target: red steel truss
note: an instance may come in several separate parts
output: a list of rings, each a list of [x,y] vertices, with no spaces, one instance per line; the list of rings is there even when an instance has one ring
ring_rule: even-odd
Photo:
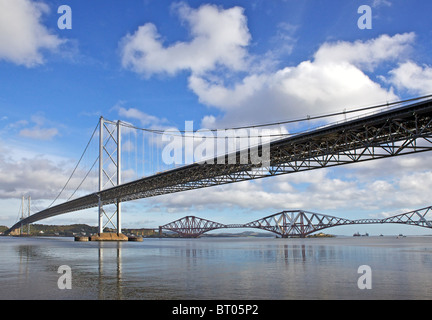
[[[193,216],[188,216],[159,227],[159,231],[166,230],[172,231],[177,233],[182,237],[195,238],[211,230],[226,228],[254,228],[266,230],[274,233],[284,238],[293,237],[305,237],[313,233],[327,228],[344,225],[365,224],[375,224],[394,223],[418,226],[432,229],[432,206],[428,207],[397,215],[381,219],[363,219],[353,220],[321,214],[299,210],[284,211],[244,224],[223,224]]]

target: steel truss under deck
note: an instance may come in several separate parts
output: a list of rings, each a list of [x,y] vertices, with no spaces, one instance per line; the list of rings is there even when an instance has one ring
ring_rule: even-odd
[[[248,164],[240,164],[240,150],[236,154],[236,164],[229,164],[230,155],[225,155],[225,165],[215,159],[214,164],[201,164],[195,163],[116,186],[46,209],[27,218],[14,225],[10,230],[16,229],[22,224],[30,223],[43,219],[65,213],[95,207],[99,204],[105,205],[177,192],[279,175],[330,167],[378,159],[423,152],[432,150],[432,99],[348,121],[276,141],[270,142],[270,165],[263,167],[259,164],[253,164],[250,159]]]

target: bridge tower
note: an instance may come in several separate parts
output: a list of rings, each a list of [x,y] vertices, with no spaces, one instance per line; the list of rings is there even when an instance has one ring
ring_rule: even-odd
[[[113,122],[100,117],[99,130],[99,192],[108,188],[117,186],[121,184],[121,121]],[[104,205],[103,200],[99,194],[98,213],[98,231],[99,235],[93,240],[127,240],[126,236],[122,237],[121,228],[121,199],[116,199],[114,203]],[[104,234],[104,229],[109,225],[116,230],[117,237],[113,237],[113,234]]]
[[[25,197],[23,194],[22,198],[21,209],[21,214],[20,221],[24,220],[26,218],[25,213]],[[27,217],[30,217],[31,211],[30,212],[31,199],[30,194],[27,198],[28,203],[27,206]],[[19,235],[23,235],[24,233],[24,225],[21,223],[19,234]],[[30,233],[30,224],[27,224],[27,235],[31,234]]]

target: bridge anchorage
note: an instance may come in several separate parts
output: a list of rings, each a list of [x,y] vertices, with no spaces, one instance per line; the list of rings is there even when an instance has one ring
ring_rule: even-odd
[[[304,238],[316,232],[333,227],[347,225],[374,224],[380,224],[393,223],[417,226],[432,229],[432,206],[428,207],[397,215],[381,219],[361,219],[353,220],[300,210],[283,211],[245,224],[224,224],[192,216],[187,216],[159,227],[159,233],[162,234],[162,230],[168,230],[178,233],[181,237],[188,238],[196,238],[207,232],[218,229],[229,228],[253,228],[265,230],[274,233],[283,238]]]

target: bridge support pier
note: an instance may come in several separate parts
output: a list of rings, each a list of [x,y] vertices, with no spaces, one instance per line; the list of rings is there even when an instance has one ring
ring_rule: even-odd
[[[90,237],[90,241],[129,241],[129,238],[125,235],[121,233],[113,233],[105,232],[103,233],[99,233]]]
[[[105,184],[109,182],[111,186],[117,186],[121,184],[121,128],[120,121],[114,122],[108,121],[101,116],[99,126],[99,193],[105,188]],[[121,200],[117,199],[113,205],[115,206],[114,212],[110,216],[104,209],[103,204],[103,200],[99,194],[98,213],[98,234],[92,237],[91,241],[126,241],[129,239],[121,233]],[[104,233],[104,230],[109,222],[116,231],[116,233]],[[116,172],[110,172],[110,167],[114,167]],[[107,221],[104,225],[104,215],[107,219]],[[108,165],[103,162],[107,159]],[[114,215],[116,215],[115,224],[114,223]],[[116,153],[116,157],[112,156]],[[104,177],[106,181],[104,184]]]

